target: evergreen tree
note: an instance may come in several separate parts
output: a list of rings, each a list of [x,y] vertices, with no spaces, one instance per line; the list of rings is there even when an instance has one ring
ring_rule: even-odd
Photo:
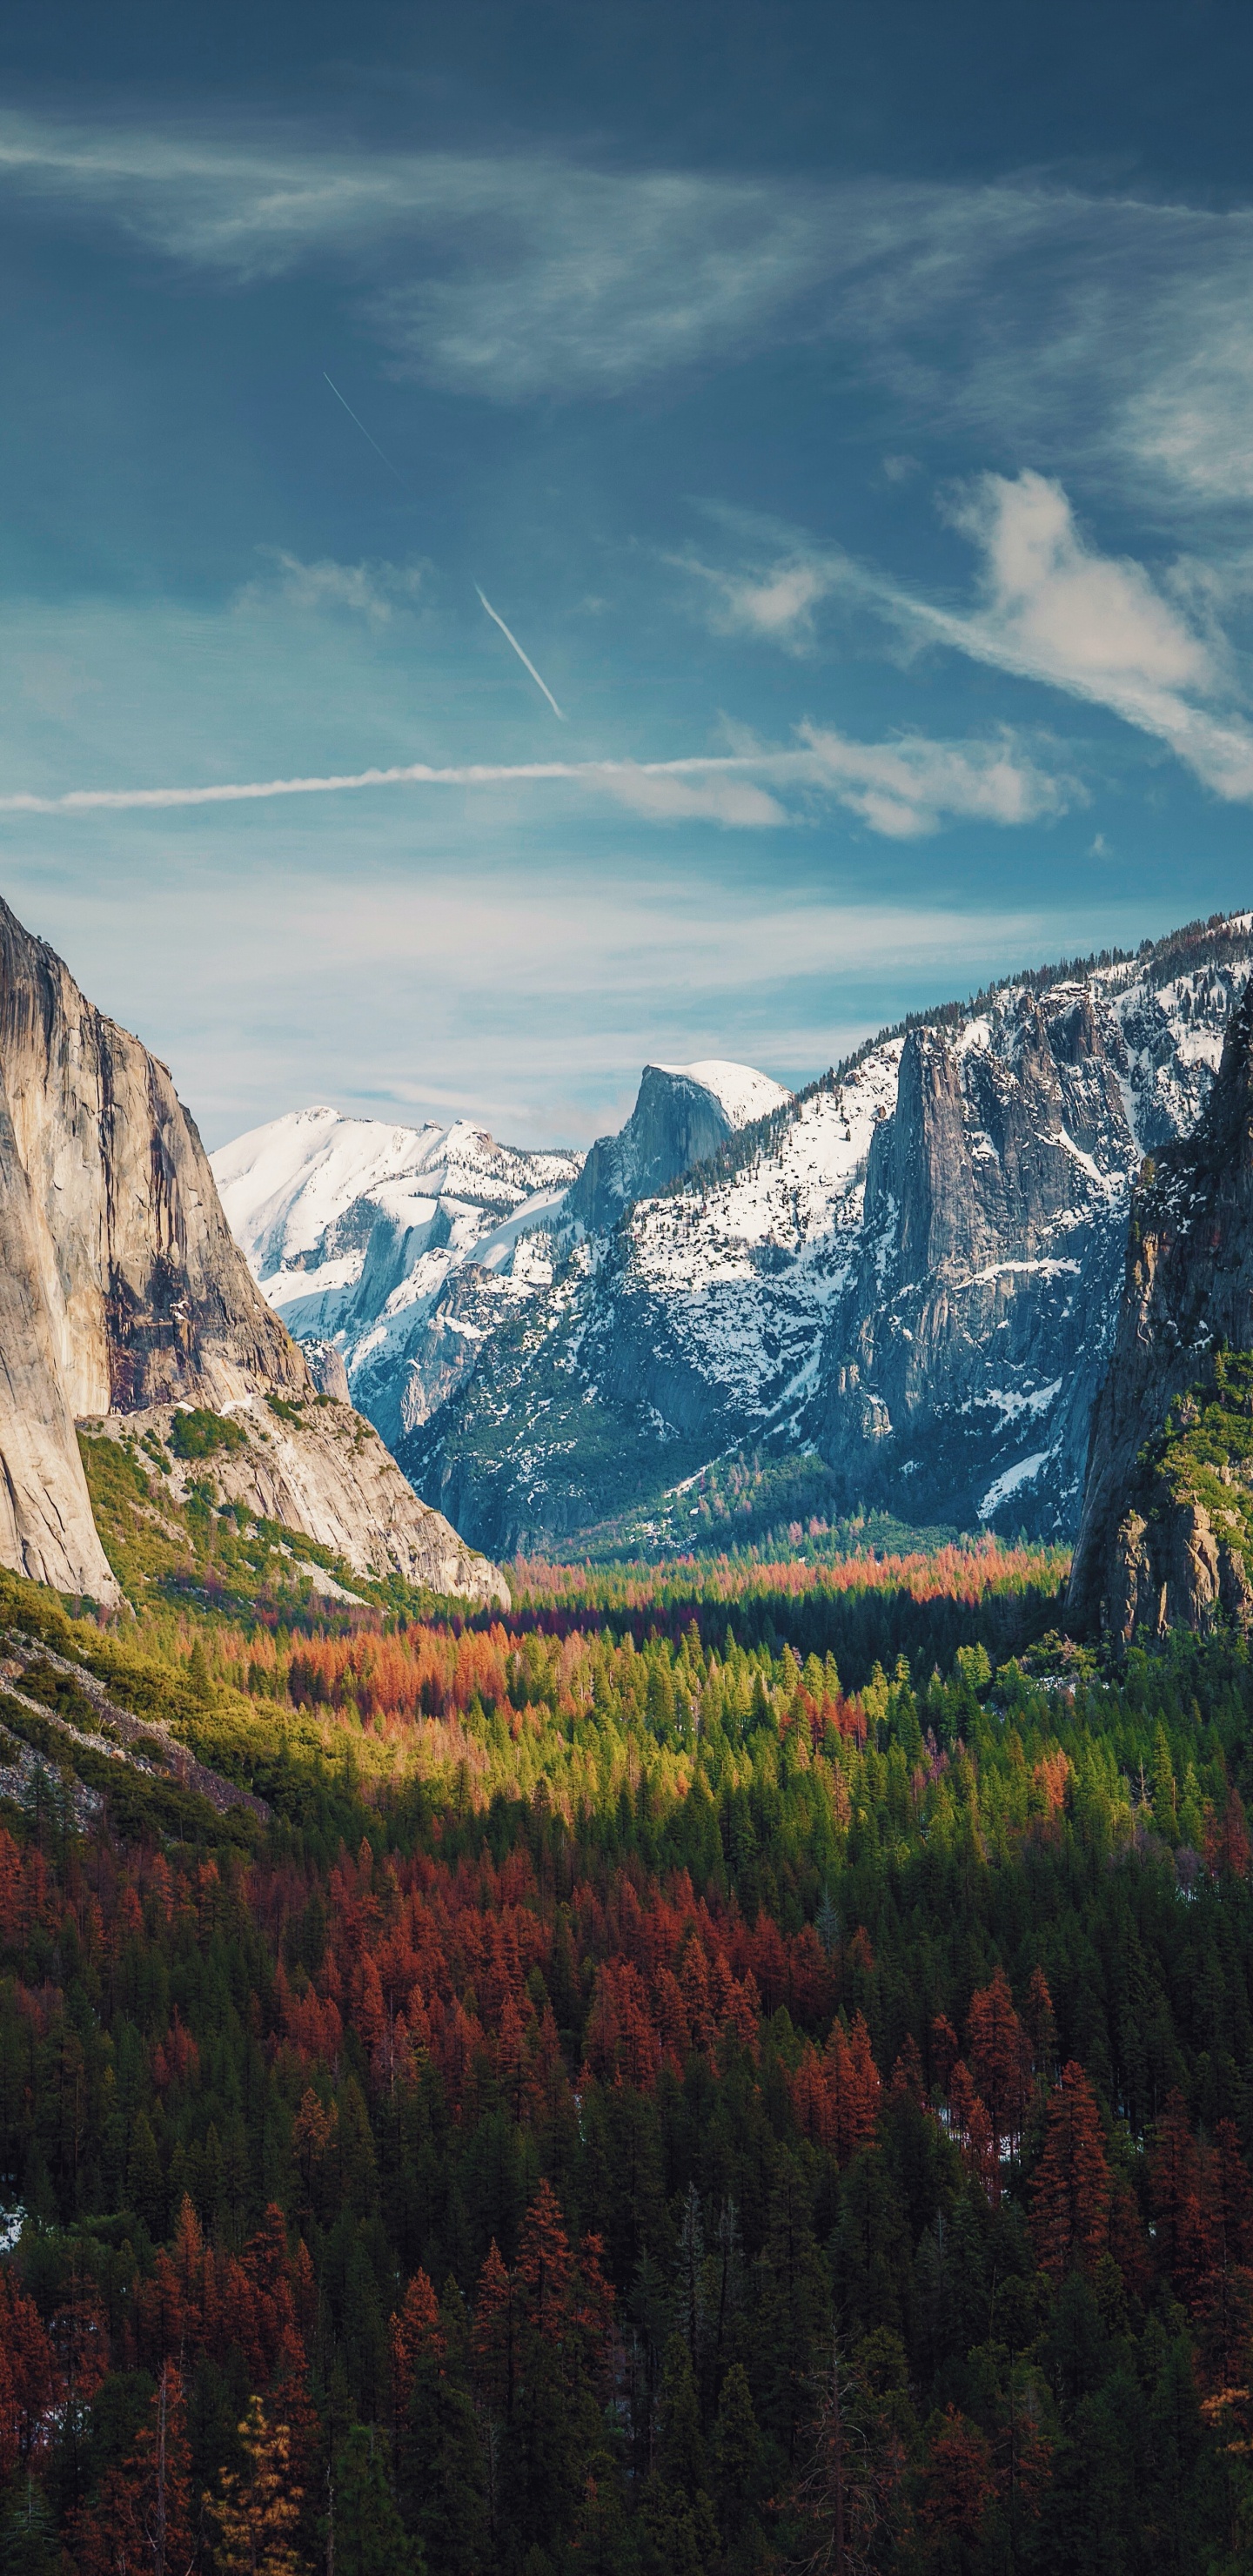
[[[41,2488],[29,2470],[6,2506],[0,2519],[0,2576],[60,2576],[61,2552],[54,2515]]]
[[[334,2456],[330,2503],[322,2532],[337,2576],[422,2576],[425,2564],[419,2543],[406,2534],[386,2472],[381,2438],[375,2429],[356,2424],[338,2447]]]
[[[214,2562],[220,2576],[301,2576],[295,2538],[300,2516],[301,2495],[290,2478],[288,2427],[269,2423],[260,2396],[254,2396],[237,2430],[244,2465],[221,2473],[218,2494],[208,2507],[214,2539]]]

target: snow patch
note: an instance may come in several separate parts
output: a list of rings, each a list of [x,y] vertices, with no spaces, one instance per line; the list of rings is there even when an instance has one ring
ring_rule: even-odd
[[[1047,1462],[1051,1453],[1045,1451],[1031,1454],[1004,1471],[987,1490],[978,1506],[978,1516],[981,1521],[988,1521],[1013,1492],[1033,1481]]]

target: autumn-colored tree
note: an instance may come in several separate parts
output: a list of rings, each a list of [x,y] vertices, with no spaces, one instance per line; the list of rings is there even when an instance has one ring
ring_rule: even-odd
[[[847,2163],[864,2146],[874,2143],[882,2088],[881,2078],[872,2053],[869,2031],[864,2015],[858,2010],[847,2033],[839,2019],[833,2024],[827,2045],[825,2067],[833,2109],[836,2152],[841,2163]]]
[[[214,2562],[220,2576],[299,2576],[300,2563],[295,2542],[302,2498],[290,2475],[290,2439],[287,2425],[269,2422],[260,2396],[254,2395],[238,2430],[244,2465],[221,2473],[218,2492],[207,2507],[213,2534]]]
[[[400,2422],[407,2416],[413,2394],[416,2373],[420,2360],[430,2358],[438,2369],[443,2363],[445,2343],[436,2293],[426,2273],[420,2269],[409,2284],[401,2310],[392,2319],[390,2338],[391,2384],[394,2421]]]
[[[511,2412],[516,2376],[518,2316],[514,2286],[493,2238],[481,2270],[475,2302],[472,2341],[476,2386],[486,2414],[499,2421]]]
[[[51,2408],[60,2391],[56,2355],[33,2300],[26,2294],[10,2265],[0,2264],[0,2351],[6,2368],[0,2376],[0,2473],[7,2473],[14,2465],[25,2468],[46,2444]]]
[[[961,2053],[957,2033],[947,2016],[940,2014],[933,2019],[929,2035],[929,2058],[933,2085],[943,2094],[947,2094],[953,2067]]]
[[[1043,2154],[1032,2183],[1031,2234],[1040,2268],[1057,2281],[1075,2267],[1091,2274],[1106,2247],[1111,2193],[1111,2177],[1095,2097],[1085,2071],[1076,2061],[1069,2061],[1049,2102]]]
[[[928,2428],[927,2449],[920,2477],[917,2522],[925,2559],[947,2558],[950,2564],[971,2564],[995,2490],[995,2476],[991,2447],[984,2433],[952,2404]]]
[[[1194,2287],[1205,2267],[1201,2201],[1201,2160],[1182,2095],[1174,2088],[1152,2133],[1148,2158],[1149,2201],[1157,2232],[1159,2258],[1180,2291]]]
[[[1017,2013],[1004,1969],[998,1965],[988,1986],[973,1994],[967,2019],[969,2064],[972,2078],[986,2106],[998,2156],[1004,2146],[1018,2144],[1030,2091],[1031,2053],[1029,2040]]]
[[[161,2369],[147,2417],[125,2462],[107,2471],[98,2495],[74,2523],[74,2565],[80,2576],[189,2576],[198,2556],[190,2504],[190,2463],[182,2380],[174,2364],[166,2362]],[[231,2563],[247,2568],[248,2560]]]
[[[558,2201],[548,2181],[542,2178],[521,2229],[517,2266],[521,2313],[526,2326],[549,2341],[559,2341],[567,2322],[572,2270],[571,2250]]]

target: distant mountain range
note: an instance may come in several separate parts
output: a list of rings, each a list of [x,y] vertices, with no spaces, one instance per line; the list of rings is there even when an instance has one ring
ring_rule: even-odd
[[[211,1158],[226,1212],[264,1293],[299,1339],[340,1353],[356,1403],[393,1447],[417,1491],[488,1552],[692,1539],[710,1525],[709,1496],[748,1480],[834,1516],[867,1506],[911,1522],[1071,1535],[1077,1526],[1092,1406],[1114,1336],[1132,1185],[1143,1160],[1196,1128],[1253,955],[1253,914],[1192,926],[1139,950],[1032,972],[883,1034],[795,1097],[750,1068],[721,1063],[647,1067],[627,1127],[580,1154],[515,1152],[467,1123],[413,1130],[309,1109],[253,1132]]]

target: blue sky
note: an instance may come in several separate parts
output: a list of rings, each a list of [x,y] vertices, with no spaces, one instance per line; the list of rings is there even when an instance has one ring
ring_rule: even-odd
[[[0,888],[92,992],[167,1059],[209,1142],[309,1100],[406,1120],[464,1110],[516,1141],[585,1141],[628,1108],[642,1061],[732,1055],[797,1084],[887,1019],[1005,971],[1253,901],[1253,205],[1246,133],[1253,25],[1234,7],[811,5],[233,9],[54,9],[0,43],[0,309],[4,327]],[[307,792],[197,800],[204,790],[319,780]],[[480,603],[480,589],[526,650],[560,717]],[[351,787],[324,782],[412,768],[454,774]]]

